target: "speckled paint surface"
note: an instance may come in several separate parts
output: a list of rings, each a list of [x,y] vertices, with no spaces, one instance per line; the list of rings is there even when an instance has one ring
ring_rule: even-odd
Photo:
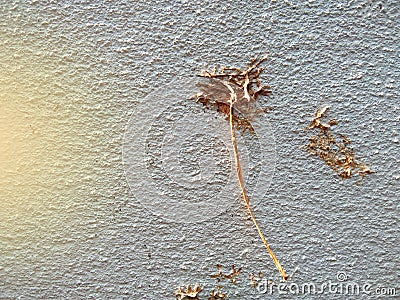
[[[224,283],[229,299],[291,299],[295,298],[354,299],[376,299],[379,287],[396,288],[397,298],[400,292],[399,279],[399,186],[400,182],[399,159],[399,76],[399,1],[243,1],[239,2],[213,1],[0,1],[0,299],[174,299],[174,292],[179,285],[199,283],[205,288],[202,298],[216,285],[208,276],[216,271],[215,264],[243,267],[242,281],[236,286]],[[277,158],[275,171],[267,194],[259,203],[255,213],[277,256],[296,284],[339,282],[338,274],[345,273],[345,283],[370,284],[370,295],[338,295],[325,291],[323,296],[271,294],[263,294],[251,287],[247,278],[249,273],[261,271],[278,283],[279,277],[242,205],[205,222],[189,224],[162,220],[145,210],[141,203],[141,196],[129,190],[122,161],[122,146],[125,129],[136,107],[147,95],[162,88],[176,77],[196,74],[203,68],[227,65],[244,66],[254,54],[270,53],[263,79],[274,91],[267,103],[274,109],[268,115],[275,139]],[[356,186],[356,179],[342,181],[321,161],[309,156],[299,147],[307,142],[308,132],[302,130],[309,122],[316,108],[321,105],[331,105],[330,116],[338,121],[337,131],[349,136],[358,159],[370,164],[375,173]]]

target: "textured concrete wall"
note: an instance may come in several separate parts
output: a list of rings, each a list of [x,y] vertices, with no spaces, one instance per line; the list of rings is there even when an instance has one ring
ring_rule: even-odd
[[[235,2],[215,1],[0,1],[0,299],[100,299],[173,299],[176,286],[199,282],[209,291],[215,285],[208,275],[216,271],[215,264],[243,267],[242,282],[235,286],[225,283],[225,290],[232,299],[295,298],[289,295],[261,294],[250,286],[246,275],[260,271],[278,283],[279,277],[239,199],[236,207],[205,222],[189,223],[161,219],[144,209],[142,195],[129,190],[122,159],[123,134],[136,106],[152,92],[160,90],[178,75],[189,76],[216,65],[245,65],[254,54],[270,53],[263,80],[272,86],[273,93],[267,102],[274,110],[268,114],[276,145],[276,166],[267,194],[258,203],[256,215],[278,257],[296,284],[339,282],[338,273],[345,272],[348,282],[371,285],[371,298],[377,297],[377,287],[396,288],[399,295],[399,130],[399,1],[360,1],[239,1]],[[342,181],[318,159],[311,158],[299,147],[307,141],[307,132],[302,131],[317,107],[331,104],[330,116],[339,121],[338,131],[350,137],[357,156],[377,171],[357,186],[354,179]],[[326,290],[324,299],[338,299]],[[341,295],[341,299],[354,297]]]

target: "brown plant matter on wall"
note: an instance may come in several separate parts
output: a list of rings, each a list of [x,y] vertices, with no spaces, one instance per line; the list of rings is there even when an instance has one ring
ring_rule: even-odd
[[[323,123],[321,120],[325,115],[329,108],[328,106],[323,108],[318,108],[312,121],[306,129],[310,130],[315,129],[319,130],[318,134],[309,138],[309,142],[307,145],[303,146],[309,154],[319,157],[343,179],[349,178],[355,173],[359,175],[363,178],[368,174],[371,174],[372,172],[368,164],[363,164],[356,161],[353,150],[349,147],[350,141],[347,137],[341,134],[337,134],[341,141],[338,142],[331,131],[331,127],[338,124],[335,120],[331,119],[327,123]]]
[[[256,106],[256,101],[260,95],[268,96],[271,92],[270,87],[261,84],[259,77],[263,70],[259,65],[266,60],[267,56],[265,56],[260,59],[256,57],[251,61],[246,69],[242,70],[237,68],[225,67],[221,68],[220,73],[215,69],[212,71],[202,70],[199,76],[210,79],[207,83],[200,82],[196,85],[200,88],[200,92],[193,97],[196,101],[201,103],[208,108],[219,112],[226,116],[226,120],[229,121],[231,115],[234,124],[238,130],[248,130],[252,133],[255,133],[250,123],[253,118],[264,111]],[[235,94],[235,100],[231,99],[231,94]],[[230,114],[231,108],[230,107],[232,101],[232,114]]]
[[[249,277],[252,287],[256,288],[259,280],[263,277],[263,275],[261,271],[258,272],[258,277],[257,279],[253,272],[249,276]]]
[[[192,290],[190,285],[187,286],[185,290],[180,287],[178,289],[175,293],[176,297],[176,300],[200,300],[205,298],[199,298],[199,295],[203,290],[197,283]],[[226,299],[226,294],[225,294],[220,291],[221,287],[217,286],[214,290],[211,291],[209,296],[206,300],[222,300]]]
[[[186,289],[182,289],[180,286],[178,289],[175,293],[176,297],[177,300],[199,300],[198,295],[202,290],[202,289],[197,283],[192,290],[190,285],[187,286]]]
[[[226,299],[226,294],[221,292],[220,289],[222,287],[217,286],[216,289],[212,290],[208,299],[209,300],[222,300]]]
[[[231,139],[235,160],[236,172],[244,201],[247,209],[260,237],[279,272],[285,281],[288,277],[283,268],[267,242],[265,237],[254,216],[247,193],[243,177],[236,137],[235,127],[238,130],[249,130],[249,132],[254,134],[254,130],[249,122],[264,110],[258,108],[255,101],[262,95],[266,96],[271,93],[270,87],[261,84],[259,77],[263,70],[259,65],[266,60],[267,54],[261,58],[256,57],[251,61],[247,67],[243,69],[227,67],[222,68],[219,72],[215,69],[212,71],[202,71],[199,76],[210,79],[208,83],[199,83],[200,92],[193,97],[196,101],[202,103],[205,107],[216,111],[224,115],[229,122],[231,131]]]
[[[218,281],[221,280],[227,279],[231,282],[229,283],[235,284],[237,283],[237,279],[242,269],[243,268],[236,269],[235,265],[232,266],[232,270],[230,274],[223,274],[222,267],[222,265],[218,265],[220,264],[216,265],[218,272],[217,274],[210,275],[211,278],[216,278]]]

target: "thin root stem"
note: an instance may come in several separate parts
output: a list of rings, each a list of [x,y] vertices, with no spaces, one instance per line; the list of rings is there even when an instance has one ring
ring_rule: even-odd
[[[229,89],[231,94],[230,103],[229,119],[230,125],[232,146],[234,151],[235,163],[236,171],[240,187],[242,192],[242,196],[250,216],[257,230],[260,237],[266,248],[276,267],[280,273],[284,281],[288,280],[288,276],[270,247],[264,236],[251,208],[250,205],[249,199],[247,194],[243,177],[242,167],[241,167],[237,144],[234,124],[233,115],[233,106],[236,100],[236,94],[232,88],[228,83],[224,81],[223,84]]]

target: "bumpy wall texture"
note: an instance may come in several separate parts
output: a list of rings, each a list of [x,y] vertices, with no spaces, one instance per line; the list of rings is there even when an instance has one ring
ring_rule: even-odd
[[[145,196],[130,190],[125,173],[122,150],[125,130],[132,115],[138,122],[149,122],[134,110],[150,93],[162,90],[178,76],[193,76],[202,69],[226,65],[243,66],[256,54],[270,53],[261,79],[270,85],[274,93],[265,101],[272,109],[267,115],[275,141],[276,164],[267,192],[257,203],[256,215],[272,247],[295,284],[340,282],[370,285],[371,298],[376,298],[380,287],[396,288],[399,295],[399,201],[399,80],[399,1],[391,1],[96,1],[4,1],[0,4],[0,299],[174,299],[174,292],[179,285],[199,283],[209,291],[214,287],[209,275],[216,272],[215,264],[243,267],[242,281],[236,285],[224,284],[230,299],[289,299],[300,296],[261,293],[249,285],[248,273],[261,271],[278,283],[279,277],[238,197],[232,197],[233,206],[203,222],[185,222],[185,214],[173,221],[158,217],[142,205]],[[337,131],[349,136],[359,160],[370,164],[375,172],[357,185],[353,179],[341,180],[321,161],[308,155],[300,146],[307,142],[308,132],[302,130],[309,122],[316,108],[322,105],[331,105],[329,115],[338,121]],[[200,153],[187,151],[182,174],[190,175],[190,164],[201,167]],[[326,290],[323,299],[339,299]],[[181,139],[190,136],[190,131],[180,131]],[[144,173],[148,171],[138,168],[130,172]],[[350,299],[361,296],[339,296]]]

